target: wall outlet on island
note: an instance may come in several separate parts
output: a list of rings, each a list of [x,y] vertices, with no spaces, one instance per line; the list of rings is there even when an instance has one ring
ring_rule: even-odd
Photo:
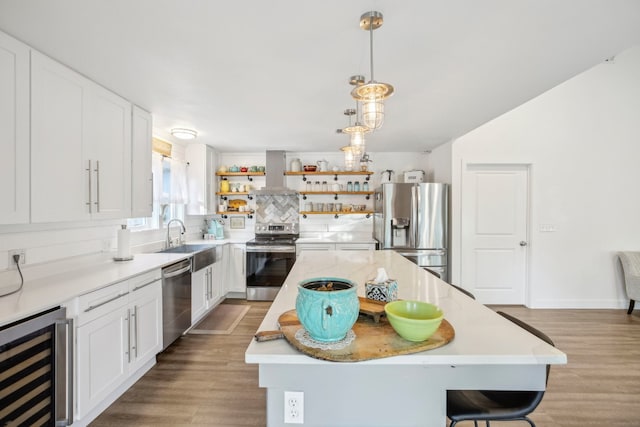
[[[298,392],[284,391],[284,423],[291,424],[304,424],[304,392]]]

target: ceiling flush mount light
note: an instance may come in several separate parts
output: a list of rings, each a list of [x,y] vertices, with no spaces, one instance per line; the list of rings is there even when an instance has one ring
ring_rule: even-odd
[[[373,31],[383,25],[383,17],[382,13],[375,11],[371,11],[363,14],[360,18],[360,27],[364,30],[369,31],[370,37],[370,81],[365,84],[359,84],[352,90],[351,94],[354,99],[362,103],[363,109],[363,117],[364,125],[371,129],[377,129],[382,126],[384,119],[384,100],[391,96],[394,92],[393,86],[387,83],[376,82],[374,78],[373,55]]]
[[[196,138],[198,133],[194,130],[182,128],[173,128],[175,129],[171,129],[171,135],[179,139],[184,140],[191,140]]]

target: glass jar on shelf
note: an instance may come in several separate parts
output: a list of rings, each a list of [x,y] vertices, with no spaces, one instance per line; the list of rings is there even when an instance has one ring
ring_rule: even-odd
[[[353,191],[353,183],[350,181],[348,181],[347,184],[347,191],[349,192]]]
[[[360,191],[360,183],[359,181],[355,181],[353,185],[353,191],[358,192]]]
[[[322,182],[321,191],[326,192],[329,190],[328,186],[327,181],[324,181]]]
[[[321,191],[321,186],[319,181],[315,181],[313,189],[314,192],[318,192]]]

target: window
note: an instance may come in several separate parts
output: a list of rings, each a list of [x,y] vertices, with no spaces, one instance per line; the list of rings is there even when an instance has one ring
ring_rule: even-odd
[[[151,218],[134,218],[127,221],[128,227],[135,230],[150,229],[161,229],[170,220],[176,218],[184,220],[185,214],[185,205],[188,201],[188,197],[186,173],[186,163],[165,157],[153,152],[152,161],[152,167],[154,180],[153,197],[153,210]]]

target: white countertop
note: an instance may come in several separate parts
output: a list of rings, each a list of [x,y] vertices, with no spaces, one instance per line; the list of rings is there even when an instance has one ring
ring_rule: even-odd
[[[296,241],[296,243],[368,243],[376,243],[376,240],[372,237],[370,233],[344,232],[320,232],[314,233],[308,232],[306,233],[301,233],[299,237]]]
[[[67,302],[78,296],[157,268],[171,264],[182,259],[189,258],[190,254],[157,253],[151,254],[136,254],[133,260],[129,261],[118,262],[113,260],[113,254],[102,253],[93,255],[76,257],[56,263],[50,263],[51,274],[30,280],[26,278],[23,288],[20,292],[0,298],[0,325],[13,322]],[[16,271],[16,285],[19,284],[19,277]]]
[[[304,279],[329,276],[346,278],[359,284],[358,295],[364,296],[364,282],[374,277],[378,267],[384,267],[390,277],[398,281],[398,298],[403,299],[414,299],[431,302],[442,308],[446,318],[455,329],[455,338],[451,343],[436,349],[420,353],[358,362],[362,364],[459,365],[498,364],[565,364],[567,359],[564,353],[525,331],[478,302],[467,297],[444,282],[415,265],[394,251],[361,251],[355,252],[330,251],[326,252],[301,253],[258,330],[278,330],[277,319],[282,313],[295,308],[297,292],[297,283]],[[246,363],[269,364],[320,364],[333,363],[312,358],[299,352],[283,339],[258,343],[252,340],[246,351],[245,358]]]

